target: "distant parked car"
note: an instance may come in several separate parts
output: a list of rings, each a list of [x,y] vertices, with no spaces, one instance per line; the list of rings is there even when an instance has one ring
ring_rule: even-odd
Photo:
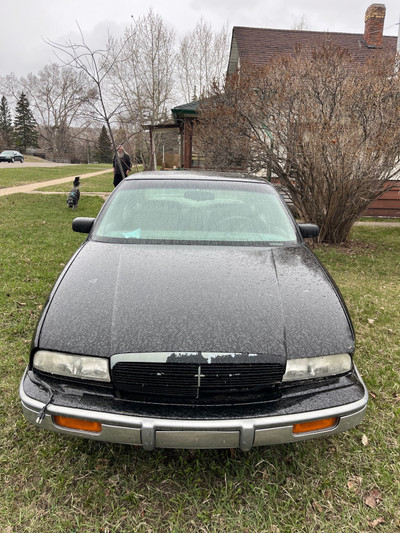
[[[4,150],[0,155],[0,162],[5,162],[14,163],[14,161],[20,161],[22,164],[24,161],[24,157],[20,152],[12,150]]]
[[[34,335],[29,363],[21,382],[20,395],[26,419],[43,429],[96,440],[139,445],[148,450],[156,448],[240,448],[296,441],[331,435],[352,428],[362,420],[369,396],[354,363],[355,335],[348,312],[336,284],[303,240],[318,235],[317,225],[296,223],[280,195],[266,181],[242,175],[172,171],[140,173],[122,180],[96,218],[76,218],[72,228],[89,236],[69,262],[53,288]]]

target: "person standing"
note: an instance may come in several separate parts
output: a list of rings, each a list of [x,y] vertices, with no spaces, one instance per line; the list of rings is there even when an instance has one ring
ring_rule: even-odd
[[[125,152],[124,148],[121,144],[117,149],[117,153],[118,154],[114,155],[113,164],[114,178],[113,183],[115,187],[126,177],[131,170],[132,166],[130,156]],[[122,174],[120,173],[122,169]]]

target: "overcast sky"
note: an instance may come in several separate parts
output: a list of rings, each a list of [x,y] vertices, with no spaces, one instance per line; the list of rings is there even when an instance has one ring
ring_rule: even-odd
[[[308,30],[356,33],[363,34],[365,10],[374,2],[359,0],[288,0],[284,2],[275,0],[157,0],[32,0],[1,0],[2,18],[0,33],[0,77],[13,72],[18,76],[38,71],[49,61],[57,61],[50,46],[44,43],[43,39],[63,43],[69,39],[78,40],[77,21],[82,29],[89,44],[97,48],[106,42],[108,32],[115,37],[120,36],[125,28],[132,21],[131,16],[136,18],[146,13],[150,7],[161,15],[166,24],[174,28],[179,36],[194,26],[201,16],[218,29],[227,23],[230,31],[235,26],[291,29],[303,19]],[[400,12],[400,0],[386,0],[385,35],[397,35]]]

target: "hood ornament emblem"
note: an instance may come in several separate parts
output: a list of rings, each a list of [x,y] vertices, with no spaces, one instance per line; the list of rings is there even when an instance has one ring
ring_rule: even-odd
[[[201,384],[201,378],[205,377],[205,375],[201,373],[201,365],[199,365],[197,374],[194,375],[194,377],[197,377],[197,400],[199,397],[199,392]]]

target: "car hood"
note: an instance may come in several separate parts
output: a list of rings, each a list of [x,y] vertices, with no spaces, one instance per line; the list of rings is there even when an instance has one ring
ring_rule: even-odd
[[[335,285],[310,250],[304,245],[288,247],[256,247],[177,245],[119,244],[87,241],[65,269],[51,295],[40,322],[36,337],[39,347],[51,350],[108,357],[114,354],[148,352],[209,352],[261,354],[293,358],[352,351],[354,347],[353,331],[345,306]]]

